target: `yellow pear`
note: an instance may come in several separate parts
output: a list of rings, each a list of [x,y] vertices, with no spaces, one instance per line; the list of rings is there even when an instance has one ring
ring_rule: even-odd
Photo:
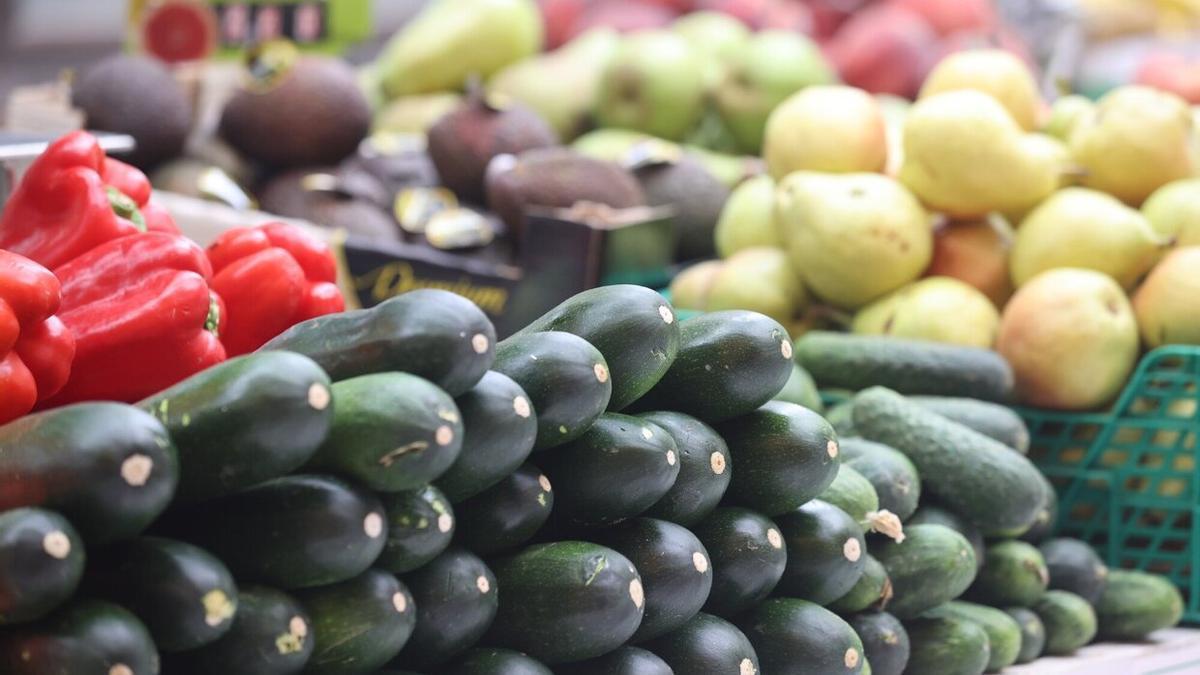
[[[932,230],[930,218],[915,197],[897,181],[884,175],[871,173],[837,174],[797,172],[785,178],[776,190],[776,217],[780,232],[793,265],[811,292],[833,304],[848,309],[856,309],[918,278],[929,263],[932,250]]]
[[[1072,132],[1077,124],[1094,110],[1095,104],[1088,98],[1077,95],[1068,95],[1056,99],[1051,106],[1050,113],[1042,132],[1065,143],[1069,141]]]
[[[766,315],[785,325],[791,322],[795,316],[805,308],[808,302],[807,291],[791,266],[787,256],[781,249],[769,247],[743,249],[727,259],[715,276],[709,289],[707,301],[707,311],[738,309],[756,311]]]
[[[1200,298],[1200,246],[1190,246],[1173,250],[1155,267],[1134,295],[1133,305],[1143,339],[1148,347],[1153,348],[1167,344],[1200,344],[1200,307],[1197,303]]]
[[[934,233],[934,247],[933,258],[926,274],[932,276],[943,276],[955,278],[977,288],[998,307],[1003,307],[1013,291],[1009,269],[1009,259],[1013,236],[1012,228],[1003,218],[995,217],[976,221],[950,222],[937,228]]]
[[[691,265],[679,273],[671,282],[669,288],[672,304],[675,308],[702,311],[707,310],[708,297],[714,280],[724,265],[724,261],[716,260],[710,260]]]
[[[1122,289],[1108,276],[1091,270],[1061,268],[1042,273],[1019,289],[1004,309],[998,331],[996,349],[1010,364],[1014,371],[1018,396],[1023,403],[1034,406],[1067,410],[1085,410],[1099,407],[1114,398],[1124,385],[1138,357],[1138,330],[1132,308]]]
[[[1200,177],[1171,182],[1155,191],[1142,206],[1142,213],[1158,233],[1173,240],[1177,246],[1200,246]]]
[[[1089,268],[1108,275],[1129,290],[1154,265],[1168,241],[1154,230],[1140,212],[1125,205],[1110,195],[1084,188],[1067,188],[1053,195],[1029,214],[1017,230],[1010,261],[1013,282],[1018,288],[1043,271],[1061,267]]]
[[[991,301],[977,289],[961,281],[948,277],[929,277],[910,284],[882,298],[859,310],[852,323],[853,332],[863,334],[886,335],[902,338],[927,340],[989,349],[994,341],[1000,314]]]
[[[758,246],[781,247],[782,243],[775,221],[774,208],[775,182],[769,175],[761,175],[745,180],[731,192],[724,205],[715,229],[715,246],[717,254],[722,257],[728,257],[741,250]]]
[[[846,85],[808,86],[787,99],[773,110],[768,118],[763,145],[763,154],[770,172],[777,180],[795,171],[821,171],[842,173],[880,171],[884,169],[887,161],[887,138],[884,117],[878,102],[864,91]]]
[[[928,75],[920,91],[921,98],[945,92],[967,89],[980,91],[996,98],[1023,129],[1031,131],[1037,128],[1041,100],[1033,75],[1022,60],[1010,52],[999,49],[978,49],[954,52],[942,59]]]
[[[401,97],[383,105],[375,115],[372,125],[372,131],[408,134],[425,134],[432,125],[445,114],[459,107],[462,102],[462,96],[453,92],[412,95]]]

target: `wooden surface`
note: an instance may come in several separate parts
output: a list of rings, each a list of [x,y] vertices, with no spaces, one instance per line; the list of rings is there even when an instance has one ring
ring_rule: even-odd
[[[1155,633],[1147,642],[1130,644],[1112,643],[1091,644],[1071,657],[1045,657],[1029,664],[1007,668],[1002,671],[1003,675],[1200,675],[1200,629],[1178,628]]]

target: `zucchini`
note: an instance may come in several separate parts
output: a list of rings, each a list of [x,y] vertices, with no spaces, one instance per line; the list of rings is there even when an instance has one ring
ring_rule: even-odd
[[[507,649],[484,647],[478,647],[467,651],[451,665],[440,671],[445,675],[553,675],[551,670],[536,660],[522,653]]]
[[[612,391],[612,383],[607,364],[600,352],[583,338],[563,332],[543,332],[513,336],[498,344],[494,369],[514,380],[526,393],[536,413],[537,435],[533,451],[545,450],[570,441],[581,435],[607,407]]]
[[[457,510],[458,518],[456,538],[463,546],[480,555],[488,556],[513,549],[529,541],[547,521],[554,505],[555,497],[550,480],[535,466],[526,463],[512,474],[484,492],[461,503]]]
[[[157,675],[160,671],[159,656],[148,630],[133,614],[119,606],[103,601],[87,599],[73,601],[37,622],[7,628],[0,633],[0,672],[10,675]]]
[[[332,585],[298,591],[296,596],[311,618],[314,646],[306,671],[320,673],[358,673],[372,671],[386,663],[398,653],[412,634],[417,620],[417,612],[409,589],[391,574],[374,568],[352,579]]]
[[[59,514],[39,508],[20,508],[0,513],[0,625],[32,621],[41,618],[69,599],[78,587],[84,570],[85,552],[79,535],[71,524]]]
[[[229,630],[238,605],[238,592],[228,568],[211,554],[191,544],[157,537],[141,537],[115,544],[95,553],[89,563],[83,587],[87,593],[119,604],[133,612],[148,628],[159,650],[169,652],[193,649],[217,640]]]
[[[645,597],[643,618],[630,642],[644,642],[676,629],[698,613],[708,598],[713,579],[712,567],[707,550],[694,534],[681,526],[666,521],[649,518],[634,518],[607,529],[598,531],[591,537],[597,543],[610,547],[630,560],[641,576]]]
[[[869,481],[875,490],[880,508],[890,511],[906,522],[917,509],[921,493],[921,482],[915,466],[904,454],[888,446],[859,438],[848,438],[841,437],[838,442],[843,465],[851,467]]]
[[[567,332],[585,339],[600,351],[610,369],[612,381],[612,396],[608,405],[609,411],[620,411],[654,387],[672,365],[680,346],[680,327],[671,305],[658,293],[645,287],[633,285],[613,285],[591,289],[571,297],[532,322],[517,334],[551,331]]]
[[[824,407],[816,384],[811,375],[797,363],[792,363],[792,373],[782,389],[773,399],[799,404],[818,413],[824,413]]]
[[[417,611],[416,623],[409,640],[390,665],[419,670],[434,668],[443,664],[475,645],[486,632],[497,614],[498,604],[497,578],[490,567],[474,554],[456,547],[451,547],[428,564],[402,578],[412,595]]]
[[[1088,543],[1077,539],[1063,538],[1056,538],[1042,542],[1038,548],[1044,559],[1049,576],[1048,589],[1069,591],[1078,595],[1091,604],[1098,602],[1106,584],[1108,575],[1108,568]]]
[[[711,424],[752,412],[774,397],[783,387],[791,373],[792,346],[786,330],[774,320],[755,312],[732,310],[708,313],[688,320],[680,326],[680,347],[675,361],[655,387],[633,405],[634,410],[645,411],[669,409],[689,414]]]
[[[410,491],[378,495],[386,515],[388,531],[386,543],[375,565],[390,572],[398,574],[415,570],[439,555],[451,542],[455,529],[454,511],[445,495],[433,485]]]
[[[884,541],[874,554],[884,566],[893,585],[894,595],[888,610],[901,619],[909,619],[959,596],[969,587],[976,576],[976,562],[973,550],[967,540],[959,533],[945,526],[933,524],[906,526],[904,542]]]
[[[1023,454],[1027,454],[1030,443],[1029,431],[1021,416],[1007,406],[987,401],[970,398],[939,396],[910,396],[910,400],[931,411],[992,438]]]
[[[723,619],[702,612],[678,629],[651,642],[644,646],[661,658],[678,674],[700,673],[716,675],[757,675],[760,671],[759,660],[753,646],[742,631]]]
[[[1024,541],[1036,544],[1050,537],[1053,533],[1058,515],[1058,497],[1055,487],[1045,475],[1039,473],[1044,490],[1044,497],[1037,512],[1034,523],[1019,538]]]
[[[780,593],[824,605],[833,602],[851,590],[863,574],[866,550],[863,531],[855,520],[839,508],[820,500],[814,500],[797,509],[776,519],[788,551],[787,564],[777,589]]]
[[[1183,612],[1183,600],[1178,589],[1166,578],[1139,571],[1125,570],[1111,570],[1104,590],[1095,606],[1101,638],[1111,640],[1140,640],[1158,630],[1178,625]]]
[[[978,624],[961,618],[946,616],[916,618],[904,624],[909,637],[911,653],[905,673],[948,675],[980,675],[986,671],[990,657],[990,647],[987,634]]]
[[[58,511],[71,522],[87,544],[100,544],[137,535],[164,511],[175,492],[179,470],[176,449],[163,425],[149,414],[133,406],[116,403],[81,403],[28,415],[0,427],[0,486],[0,511],[27,506],[39,506]]]
[[[694,532],[710,555],[713,571],[712,588],[703,609],[708,613],[731,618],[764,600],[774,589],[785,571],[788,557],[785,542],[776,524],[758,513],[737,507],[720,507],[707,516],[695,527]]]
[[[1014,373],[1003,357],[989,349],[952,345],[937,342],[819,331],[810,331],[802,336],[795,344],[796,361],[810,373],[822,389],[836,388],[856,391],[877,386],[887,387],[901,393],[975,398],[1003,403],[1013,399]]]
[[[1097,634],[1098,626],[1096,613],[1088,602],[1076,594],[1060,590],[1052,590],[1045,593],[1032,608],[1043,623],[1045,634],[1044,653],[1048,655],[1068,655],[1091,642]]]
[[[842,615],[854,614],[868,610],[881,610],[885,609],[893,594],[892,586],[886,570],[878,560],[869,554],[864,554],[865,563],[863,567],[863,573],[856,584],[844,595],[829,605],[830,609]]]
[[[577,541],[564,541],[530,547],[495,563],[496,577],[505,597],[487,639],[488,643],[520,650],[550,665],[596,657],[619,647],[633,636],[643,616],[645,596],[642,580],[632,563],[617,551],[595,544]]]
[[[728,446],[712,427],[689,415],[672,412],[649,412],[639,416],[661,428],[671,436],[677,446],[680,469],[675,482],[665,495],[646,511],[645,515],[689,526],[700,521],[716,507],[727,490],[732,473]]]
[[[953,510],[979,526],[985,535],[1019,535],[1034,523],[1046,495],[1039,471],[1028,459],[997,441],[933,413],[888,389],[872,388],[855,395],[854,425],[864,438],[889,445],[909,456],[921,476],[922,487]]]
[[[599,525],[617,522],[644,512],[667,493],[679,473],[678,450],[672,437],[660,427],[641,418],[615,413],[605,413],[582,435],[546,457],[543,466],[556,490],[556,506],[553,514],[557,521]]]
[[[982,567],[985,557],[986,549],[985,539],[977,527],[968,521],[953,513],[934,504],[924,504],[906,521],[906,525],[931,524],[942,525],[959,533],[969,542],[975,555],[976,564],[977,568]]]
[[[564,672],[569,672],[573,675],[673,675],[674,671],[662,658],[644,649],[631,646],[624,646],[599,657],[570,664],[564,668]]]
[[[1020,651],[1021,643],[1021,628],[1011,616],[1000,609],[963,601],[952,601],[929,612],[924,616],[937,616],[959,618],[975,623],[984,630],[988,637],[990,655],[987,667],[987,672],[997,672],[1016,662]]]
[[[463,425],[459,411],[450,397],[428,381],[406,373],[390,372],[365,375],[337,382],[332,388],[334,407],[333,423],[327,438],[304,469],[309,472],[340,474],[355,480],[374,490],[390,492],[415,489],[437,478],[456,461],[462,447]]]
[[[495,330],[487,316],[472,302],[454,293],[433,289],[419,289],[387,300],[371,308],[321,316],[298,323],[264,345],[260,350],[285,350],[303,354],[314,360],[335,381],[372,373],[396,371],[410,373],[430,381],[454,397],[464,393],[476,384],[492,364],[496,339]]]
[[[731,454],[737,463],[726,497],[728,501],[774,516],[790,512],[820,494],[833,482],[839,468],[839,450],[836,435],[831,426],[817,413],[795,404],[772,400],[756,410],[717,426],[717,430],[726,441]]]
[[[835,614],[815,603],[791,598],[775,598],[766,601],[740,619],[739,626],[753,645],[765,673],[784,675],[822,675],[836,673],[856,674],[861,672],[863,661],[863,646],[859,637],[849,624]]]
[[[458,458],[434,483],[451,501],[456,503],[480,493],[495,484],[518,468],[527,458],[532,450],[537,432],[537,417],[526,393],[518,384],[506,375],[490,370],[472,389],[456,398],[455,403],[460,413],[465,434]]]
[[[886,612],[867,612],[848,617],[847,621],[861,639],[866,659],[871,665],[872,672],[876,675],[900,675],[904,672],[910,657],[910,645],[907,631],[896,617]]]
[[[1006,613],[1016,621],[1021,632],[1020,647],[1017,658],[1016,663],[1021,664],[1032,662],[1042,655],[1046,638],[1045,628],[1041,620],[1035,612],[1026,608],[1007,608]]]
[[[850,466],[841,465],[834,480],[818,497],[821,500],[836,506],[847,513],[857,522],[865,525],[869,520],[870,516],[879,511],[880,506],[878,497],[872,484],[860,473]]]
[[[296,475],[273,480],[226,497],[191,508],[167,522],[166,532],[200,545],[223,560],[239,580],[267,583],[283,588],[294,588],[325,585],[349,579],[365,571],[379,555],[386,541],[386,523],[382,506],[376,497],[364,489],[332,477],[312,475]]]
[[[140,402],[139,406],[156,417],[165,426],[177,448],[181,469],[176,501],[186,502],[218,497],[287,474],[301,467],[325,440],[333,418],[329,378],[314,361],[297,353],[270,351],[241,356],[216,365]]]
[[[991,543],[986,548],[984,563],[974,583],[967,593],[969,598],[992,606],[1004,607],[1008,606],[1033,607],[1048,588],[1049,574],[1043,557],[1037,548],[1025,542],[1008,540]]]

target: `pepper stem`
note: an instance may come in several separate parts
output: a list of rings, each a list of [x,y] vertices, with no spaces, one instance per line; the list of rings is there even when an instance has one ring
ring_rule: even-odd
[[[146,233],[147,229],[144,218],[137,206],[136,202],[118,189],[112,186],[106,186],[105,188],[111,207],[116,214],[121,217],[129,220],[141,231]]]

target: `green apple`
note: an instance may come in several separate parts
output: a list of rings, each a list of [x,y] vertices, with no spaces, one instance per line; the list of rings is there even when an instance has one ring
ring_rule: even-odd
[[[673,32],[659,30],[634,33],[625,37],[603,74],[594,114],[599,125],[638,131],[674,141],[680,141],[695,128],[702,115],[705,93],[703,65],[685,38]]]

